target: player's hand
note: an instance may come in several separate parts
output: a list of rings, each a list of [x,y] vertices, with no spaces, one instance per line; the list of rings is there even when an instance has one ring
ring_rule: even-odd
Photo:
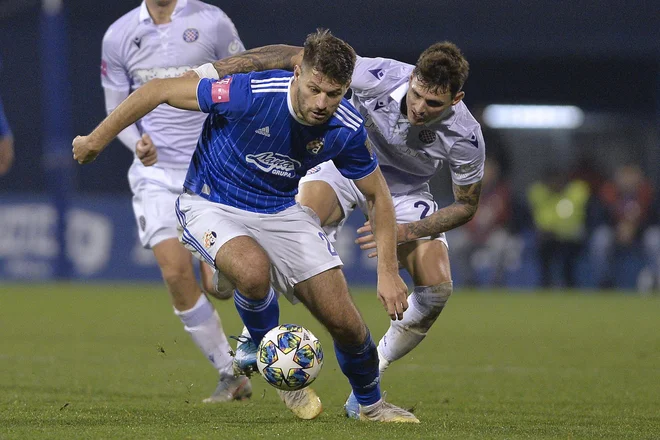
[[[399,275],[397,270],[383,274],[379,273],[378,277],[377,294],[386,311],[392,320],[399,320],[403,319],[403,314],[408,308],[407,296],[408,292],[406,285]]]
[[[360,249],[365,250],[376,249],[377,245],[373,233],[370,222],[366,221],[362,227],[358,228],[357,233],[360,234],[365,234],[358,237],[355,241],[356,244],[360,245]],[[404,229],[404,225],[400,224],[397,224],[397,242],[400,243],[404,241],[399,238],[404,236],[405,231]],[[377,257],[377,251],[374,251],[370,253],[369,252],[368,257],[371,258]]]
[[[144,166],[151,166],[156,163],[158,159],[157,152],[156,148],[148,134],[143,134],[140,140],[136,144],[136,154],[138,158]]]
[[[73,141],[72,144],[73,159],[77,161],[80,164],[86,164],[95,160],[102,150],[102,146],[95,144],[90,136],[76,136]]]

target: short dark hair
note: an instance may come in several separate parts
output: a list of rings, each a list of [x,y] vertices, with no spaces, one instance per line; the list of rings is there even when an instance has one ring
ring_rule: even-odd
[[[342,85],[346,85],[350,83],[355,65],[356,55],[352,47],[347,43],[331,34],[330,30],[318,28],[316,32],[308,35],[304,45],[304,54],[302,63],[304,67],[309,67],[321,73],[332,81]]]
[[[416,77],[424,86],[433,91],[439,91],[443,93],[450,92],[453,97],[461,90],[468,76],[469,70],[469,64],[462,54],[459,48],[455,44],[445,41],[434,44],[425,50],[420,56],[413,72]]]

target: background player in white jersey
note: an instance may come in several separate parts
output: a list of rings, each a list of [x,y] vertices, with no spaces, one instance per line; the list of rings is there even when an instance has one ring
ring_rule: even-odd
[[[271,282],[270,271],[274,268],[286,285],[279,287],[286,293],[292,292],[332,334],[340,368],[349,380],[360,407],[361,417],[366,420],[393,422],[419,422],[411,413],[383,401],[378,382],[378,359],[375,345],[364,322],[353,304],[341,271],[341,261],[320,227],[294,199],[300,178],[313,166],[331,159],[342,175],[353,180],[367,200],[377,239],[379,297],[392,319],[402,319],[407,306],[405,285],[399,276],[396,258],[396,226],[392,201],[374,155],[365,144],[367,136],[360,115],[343,97],[348,88],[355,61],[355,53],[349,45],[325,31],[319,31],[306,39],[304,58],[293,72],[273,71],[229,76],[219,80],[184,78],[154,80],[133,94],[116,109],[88,136],[78,136],[73,143],[74,158],[82,164],[93,160],[119,131],[163,102],[181,108],[209,112],[185,181],[186,191],[177,200],[177,213],[181,229],[181,240],[200,257],[212,262],[236,287],[234,298],[237,310],[256,345],[279,321],[279,308]],[[309,419],[319,414],[320,407],[296,415]],[[307,388],[293,394],[304,396]]]
[[[133,206],[142,245],[152,249],[170,294],[175,311],[195,343],[221,375],[215,392],[204,402],[220,402],[249,397],[251,388],[248,378],[233,378],[231,350],[214,306],[202,292],[196,280],[190,253],[178,242],[174,204],[181,190],[187,169],[205,118],[203,114],[176,109],[163,104],[121,132],[118,137],[136,156],[128,175],[133,197]],[[244,50],[233,23],[225,13],[217,7],[195,0],[145,0],[141,5],[121,17],[109,27],[103,39],[101,77],[108,114],[133,91],[153,79],[175,77],[203,63]],[[205,290],[213,294],[211,268],[201,263]]]
[[[358,57],[352,79],[352,102],[364,117],[370,139],[393,198],[398,224],[398,255],[400,263],[410,274],[415,287],[409,298],[409,308],[403,320],[394,320],[378,345],[381,374],[392,361],[400,359],[422,341],[444,307],[453,289],[445,232],[466,223],[475,215],[478,206],[485,159],[485,145],[480,126],[462,101],[464,94],[462,87],[468,76],[469,64],[455,45],[447,41],[431,45],[421,54],[415,66],[391,59]],[[364,199],[349,180],[342,177],[331,163],[324,163],[301,180],[299,202],[315,212],[329,237],[333,238],[357,205],[364,211]],[[276,45],[253,49],[243,54],[213,63],[218,74],[275,68],[290,69],[299,62],[304,53],[300,47]],[[430,192],[428,182],[445,161],[448,165],[453,180],[454,203],[439,210]],[[371,227],[367,224],[357,231],[368,234],[357,239],[363,249],[374,249]],[[346,405],[347,415],[357,416],[357,404],[351,394]],[[209,66],[205,65],[198,70],[207,70]]]

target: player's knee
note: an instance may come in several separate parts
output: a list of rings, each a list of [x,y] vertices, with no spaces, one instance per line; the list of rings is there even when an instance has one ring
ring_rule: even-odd
[[[266,268],[252,267],[242,272],[236,280],[235,285],[239,292],[243,295],[251,299],[264,299],[270,290],[270,271]]]
[[[451,281],[446,282],[431,286],[416,287],[412,293],[419,304],[424,306],[427,308],[435,310],[437,309],[442,310],[446,304],[453,291],[453,282]]]
[[[425,334],[437,319],[444,308],[453,291],[453,282],[447,282],[432,286],[416,286],[408,302],[414,302],[414,307],[419,313],[419,317],[406,326],[411,330],[420,334]]]
[[[186,284],[189,284],[195,280],[192,268],[181,264],[169,264],[161,267],[162,276],[165,282],[171,290],[178,290]]]

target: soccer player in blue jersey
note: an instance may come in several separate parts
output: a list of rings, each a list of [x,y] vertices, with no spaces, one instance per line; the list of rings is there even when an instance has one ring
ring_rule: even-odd
[[[387,186],[368,142],[362,117],[343,97],[349,86],[356,56],[351,46],[326,31],[319,31],[307,37],[304,57],[292,72],[278,71],[231,75],[219,80],[185,77],[150,81],[127,98],[88,136],[77,136],[73,142],[73,158],[80,163],[91,162],[119,132],[162,103],[189,110],[199,110],[209,113],[192,160],[176,209],[181,229],[181,241],[197,256],[211,263],[235,285],[234,298],[238,312],[249,331],[253,345],[257,345],[268,330],[279,324],[279,308],[271,278],[285,296],[301,301],[332,335],[339,365],[348,378],[359,404],[362,419],[387,422],[419,422],[414,415],[383,400],[379,388],[377,349],[366,325],[352,302],[341,268],[341,261],[322,229],[295,200],[299,180],[311,168],[330,159],[343,176],[353,180],[368,202],[378,249],[378,295],[391,319],[402,319],[407,306],[407,288],[398,274],[394,210]],[[304,404],[295,414],[302,418],[314,418],[320,413],[321,407]],[[290,395],[305,402],[305,391]]]
[[[380,377],[391,363],[403,357],[421,343],[445,306],[453,290],[447,242],[444,233],[469,221],[477,210],[484,171],[485,145],[480,126],[462,101],[464,94],[462,87],[467,78],[469,67],[459,48],[449,42],[438,42],[424,50],[415,65],[385,58],[358,57],[352,77],[352,102],[364,117],[368,135],[393,198],[398,226],[398,258],[415,283],[404,319],[391,321],[389,328],[378,344]],[[353,210],[358,207],[366,214],[363,197],[350,180],[341,175],[332,162],[326,162],[300,181],[299,202],[315,213],[331,242]],[[195,69],[198,75],[215,77],[225,74],[277,68],[292,69],[303,56],[303,48],[283,45],[274,45],[254,49]],[[430,192],[428,181],[446,163],[451,173],[455,201],[440,209]],[[351,394],[345,406],[348,417],[359,417],[359,404]],[[368,234],[357,239],[363,249],[374,249],[367,225],[357,231]]]
[[[12,166],[14,157],[14,151],[13,136],[9,125],[3,110],[2,101],[0,101],[0,176],[6,174]]]

